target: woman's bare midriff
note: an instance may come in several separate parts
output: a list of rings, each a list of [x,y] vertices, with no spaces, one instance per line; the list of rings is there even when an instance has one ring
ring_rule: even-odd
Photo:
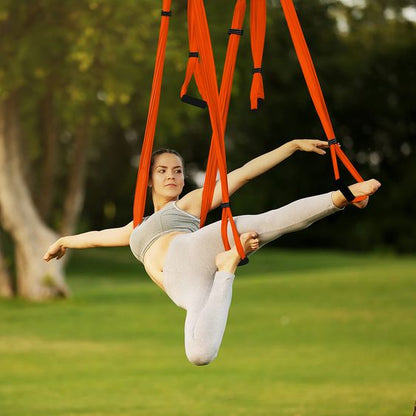
[[[168,250],[171,242],[173,238],[179,234],[183,234],[184,233],[175,231],[164,235],[158,238],[150,247],[147,251],[144,257],[144,266],[147,273],[156,284],[164,291],[163,278],[163,267]]]

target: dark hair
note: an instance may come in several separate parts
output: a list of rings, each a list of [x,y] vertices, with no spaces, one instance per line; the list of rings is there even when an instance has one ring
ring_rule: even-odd
[[[151,173],[153,168],[157,157],[160,155],[168,153],[168,154],[172,154],[176,155],[181,161],[183,169],[184,167],[184,160],[181,154],[175,150],[166,148],[162,148],[153,152],[151,157],[150,170],[150,175]]]

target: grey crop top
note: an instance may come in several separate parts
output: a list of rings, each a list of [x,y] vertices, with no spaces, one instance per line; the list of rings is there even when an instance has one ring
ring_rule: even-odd
[[[171,202],[162,209],[149,216],[144,218],[143,222],[134,229],[130,237],[130,248],[136,258],[143,263],[145,254],[155,240],[163,235],[173,231],[192,232],[197,231],[199,228],[200,222],[198,218],[177,207],[176,202]]]

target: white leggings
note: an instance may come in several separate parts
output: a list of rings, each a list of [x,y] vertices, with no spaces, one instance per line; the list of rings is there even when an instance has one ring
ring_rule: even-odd
[[[217,356],[222,340],[225,329],[232,296],[232,289],[234,274],[216,271],[215,259],[216,255],[224,250],[220,228],[222,223],[216,222],[192,233],[180,234],[174,238],[169,248],[163,270],[163,281],[166,292],[176,305],[186,310],[185,333],[185,347],[187,358],[196,365],[204,365],[209,363]],[[306,228],[314,222],[340,210],[332,202],[331,193],[320,195],[302,199],[280,208],[256,215],[247,215],[235,217],[235,223],[240,234],[251,231],[258,233],[261,246],[285,234]]]

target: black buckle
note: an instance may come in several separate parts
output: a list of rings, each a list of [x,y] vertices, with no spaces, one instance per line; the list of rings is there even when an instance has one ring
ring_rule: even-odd
[[[172,16],[172,12],[170,11],[166,11],[162,10],[161,12],[161,16],[168,16],[168,17]]]
[[[242,36],[244,31],[239,29],[232,29],[231,27],[228,31],[228,32],[229,35],[233,34],[237,35]]]
[[[257,67],[259,68],[253,68],[252,71],[253,74],[258,73],[262,73],[262,67]]]

